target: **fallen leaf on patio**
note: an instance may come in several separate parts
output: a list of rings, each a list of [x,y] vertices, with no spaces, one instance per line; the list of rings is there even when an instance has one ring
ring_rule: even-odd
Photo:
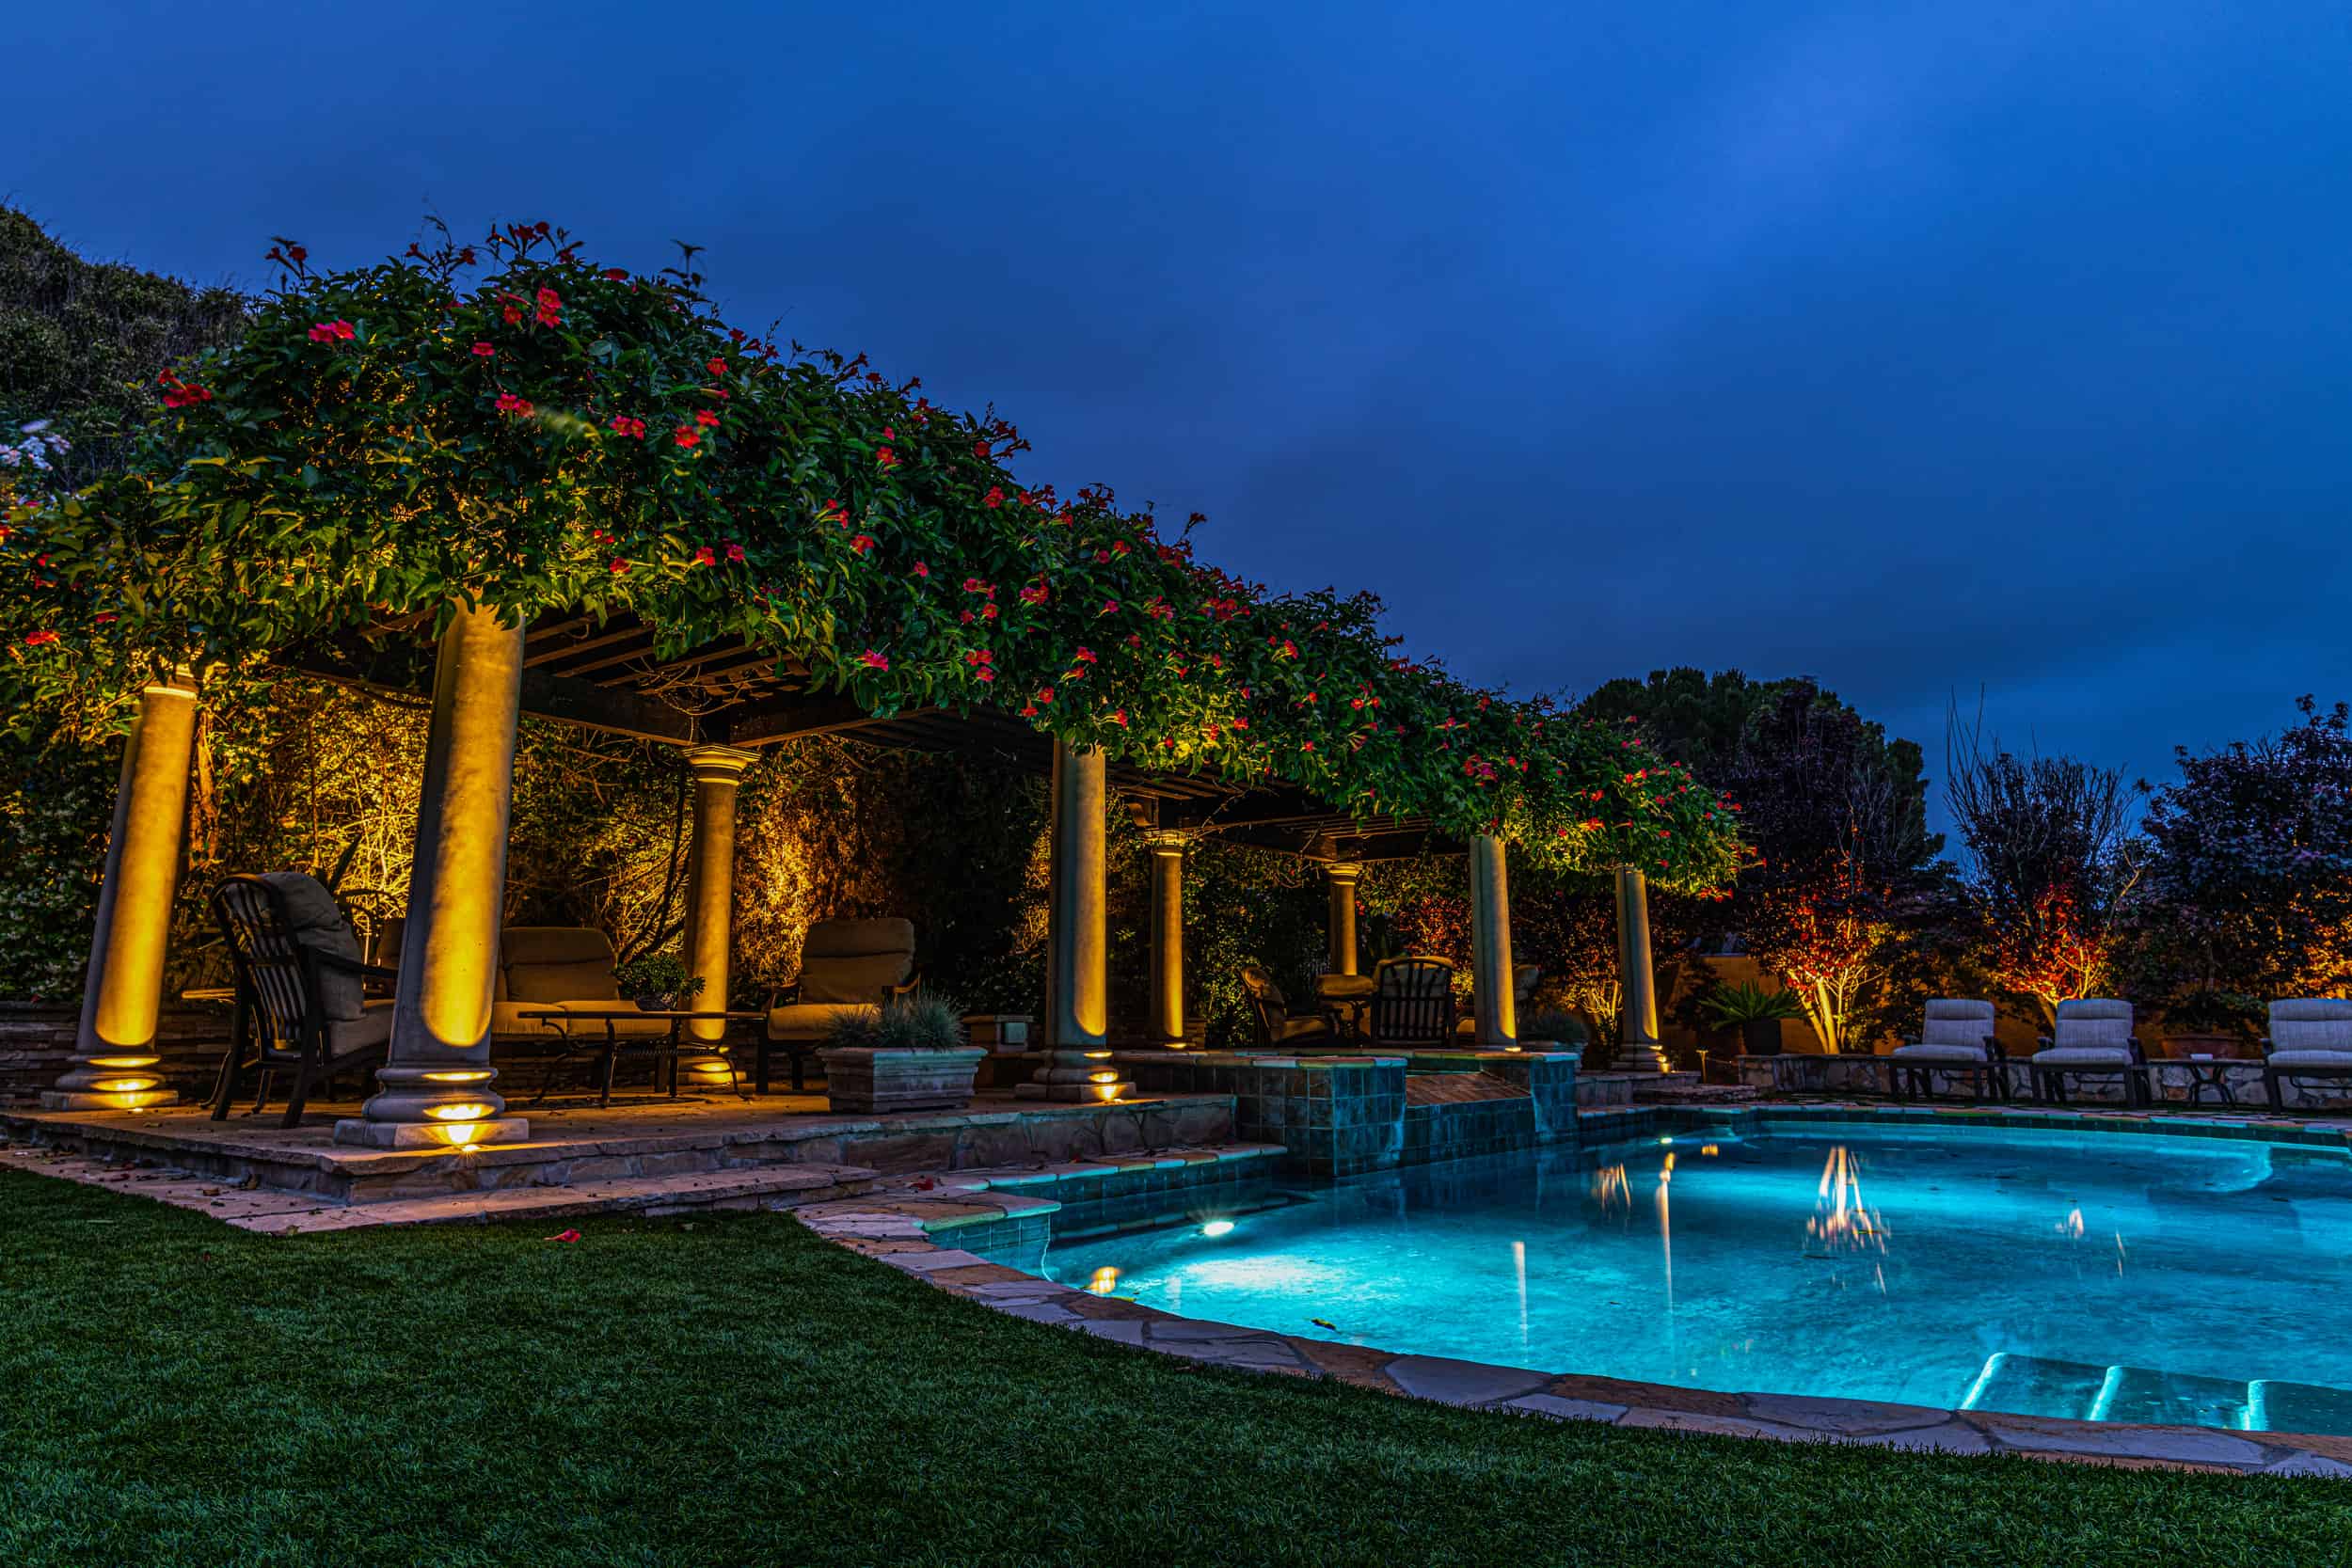
[[[565,1243],[578,1243],[581,1238],[581,1234],[576,1228],[568,1228],[561,1232],[542,1239],[548,1241]]]

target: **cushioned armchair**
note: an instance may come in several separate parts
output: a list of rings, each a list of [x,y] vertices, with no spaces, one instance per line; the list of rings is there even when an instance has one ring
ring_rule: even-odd
[[[2006,1055],[1994,1037],[1995,1008],[1990,1002],[1939,998],[1926,1003],[1921,1039],[1899,1046],[1886,1056],[1889,1092],[1901,1096],[1908,1081],[1909,1090],[1931,1101],[1935,1072],[1970,1073],[1980,1100],[1990,1093],[2006,1100],[2008,1093]]]
[[[599,1040],[667,1037],[670,1022],[653,1016],[614,1020],[609,1034],[605,1021],[583,1021],[576,1025],[563,1021],[525,1019],[522,1014],[551,1009],[612,1010],[628,1006],[615,979],[615,953],[607,935],[592,928],[551,927],[513,927],[501,928],[492,1011],[492,1037],[549,1042],[579,1037]]]
[[[2352,1078],[2352,1000],[2331,999],[2280,999],[2269,1004],[2269,1032],[2264,1040],[2265,1090],[2272,1109],[2283,1110],[2281,1080]]]
[[[274,1073],[290,1074],[291,1085],[282,1126],[298,1126],[310,1088],[344,1069],[361,1069],[382,1062],[389,1043],[392,1006],[389,993],[394,972],[360,962],[360,945],[331,894],[314,879],[297,872],[228,878],[212,896],[213,912],[230,952],[236,985],[231,1031],[214,1098],[212,1119],[225,1120],[249,1048],[260,1076],[255,1111],[262,1109]],[[386,994],[372,998],[365,993],[371,982]]]
[[[1243,967],[1241,976],[1251,1004],[1258,1045],[1272,1048],[1294,1045],[1335,1043],[1340,1034],[1330,1011],[1322,1009],[1306,1013],[1294,1013],[1281,988],[1264,967],[1253,964]]]
[[[782,1049],[789,1058],[793,1090],[803,1088],[805,1059],[824,1043],[837,1019],[848,1014],[877,1012],[883,1002],[916,990],[914,930],[911,920],[896,918],[820,920],[810,927],[804,942],[801,972],[771,994],[755,1066],[755,1092],[769,1092],[771,1052]]]
[[[2113,999],[2072,999],[2059,1002],[2052,1035],[2039,1037],[2040,1049],[2030,1059],[2036,1097],[2063,1101],[2069,1076],[2116,1076],[2122,1080],[2127,1102],[2137,1104],[2146,1101],[2145,1053],[2133,1031],[2134,1010],[2130,1003]]]

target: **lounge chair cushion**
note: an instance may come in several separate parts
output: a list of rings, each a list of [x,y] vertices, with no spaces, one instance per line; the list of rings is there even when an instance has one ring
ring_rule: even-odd
[[[1288,1041],[1330,1034],[1329,1025],[1324,1018],[1312,1015],[1289,1017],[1275,1021],[1272,1030],[1273,1043],[1279,1044]]]
[[[800,979],[801,1004],[878,1004],[890,988],[904,985],[912,978],[914,961],[914,935],[912,922],[903,918],[824,920],[811,926],[805,938]]]
[[[1986,1041],[1994,1032],[1995,1011],[1992,1003],[1959,999],[1935,999],[1926,1003],[1920,1045],[1963,1047],[1971,1054],[1980,1058],[1985,1054]]]
[[[342,1058],[352,1053],[382,1047],[388,1043],[393,1016],[392,1003],[388,999],[369,1001],[358,1018],[329,1020],[325,1028],[325,1042],[330,1060]]]
[[[560,1037],[592,1041],[605,1037],[606,1022],[599,1019],[582,1019],[577,1022],[526,1018],[521,1015],[564,1006],[593,1011],[627,1006],[627,1003],[616,997],[494,1002],[491,1030],[494,1037],[547,1039]],[[666,1037],[671,1026],[668,1020],[649,1016],[622,1018],[614,1022],[614,1033],[622,1039],[641,1039]]]
[[[276,889],[284,901],[295,942],[305,948],[358,962],[361,955],[358,942],[330,893],[315,879],[303,873],[277,872],[262,874],[259,879]],[[319,967],[321,1005],[326,1021],[356,1021],[363,1018],[365,997],[360,974],[332,966]]]
[[[2037,1066],[2128,1067],[2134,1064],[2128,1045],[2094,1045],[2090,1046],[2057,1047],[2037,1052],[2030,1060]]]
[[[815,1003],[803,1002],[771,1008],[767,1018],[768,1036],[772,1040],[798,1043],[821,1041],[829,1036],[835,1021],[848,1016],[876,1016],[880,1010],[874,1003]]]
[[[1989,1060],[1985,1045],[1979,1040],[1973,1044],[1928,1041],[1899,1046],[1888,1053],[1891,1057],[1912,1062],[1947,1062],[1962,1064],[1977,1064]]]
[[[612,944],[604,933],[589,928],[543,927],[513,927],[501,930],[499,966],[505,986],[499,999],[518,1003],[544,1005],[574,999],[601,999],[608,1005],[620,1001]]]
[[[2300,998],[2273,1001],[2269,1006],[2269,1044],[2273,1054],[2288,1051],[2352,1051],[2352,1001],[2334,998]]]
[[[2313,1049],[2310,1050],[2289,1050],[2273,1052],[2267,1058],[2268,1064],[2275,1067],[2290,1068],[2332,1069],[2352,1072],[2352,1051]]]
[[[2052,1049],[2064,1050],[2106,1048],[2128,1055],[2134,1019],[2133,1005],[2117,999],[2069,999],[2059,1002],[2051,1038]]]

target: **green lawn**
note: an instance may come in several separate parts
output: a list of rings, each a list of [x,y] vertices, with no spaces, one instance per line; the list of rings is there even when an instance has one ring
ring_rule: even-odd
[[[588,1221],[577,1245],[542,1240],[551,1224],[255,1239],[186,1212],[44,1179],[0,1172],[0,1563],[399,1563],[536,1565],[690,1563],[2248,1563],[2278,1568],[2352,1561],[2352,1486],[1756,1444],[1473,1414],[1331,1386],[1205,1370],[994,1315],[811,1238],[787,1216]]]

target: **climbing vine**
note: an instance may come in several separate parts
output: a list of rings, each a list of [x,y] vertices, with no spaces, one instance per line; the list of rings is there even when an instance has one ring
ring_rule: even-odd
[[[515,617],[628,611],[655,629],[662,657],[739,636],[875,712],[990,705],[1127,762],[1296,786],[1359,815],[1426,815],[1454,833],[1498,832],[1542,864],[1641,866],[1663,885],[1704,890],[1728,880],[1739,855],[1732,819],[1716,795],[1627,732],[1466,686],[1437,664],[1402,656],[1370,594],[1272,594],[1195,559],[1187,527],[1171,535],[1102,489],[1024,484],[1007,464],[1027,445],[1001,418],[953,413],[855,359],[783,345],[724,324],[685,265],[650,277],[591,264],[567,234],[514,225],[473,245],[446,241],[358,270],[316,271],[302,246],[281,240],[270,255],[284,270],[237,341],[163,373],[164,411],[121,471],[77,493],[11,506],[0,547],[0,631],[47,712],[96,722],[156,669],[185,663],[230,681],[261,677],[273,655],[327,637],[439,623],[462,601]]]

